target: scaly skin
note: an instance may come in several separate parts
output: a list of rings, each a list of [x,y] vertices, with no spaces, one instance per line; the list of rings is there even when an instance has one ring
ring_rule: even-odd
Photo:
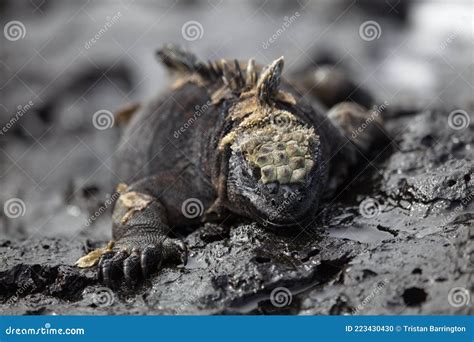
[[[327,115],[327,111],[314,97],[307,100],[289,83],[281,78],[283,58],[278,59],[265,68],[259,67],[251,60],[246,63],[229,60],[204,63],[191,54],[170,45],[158,51],[158,57],[167,68],[178,76],[171,89],[143,106],[132,116],[128,108],[124,117],[131,118],[124,132],[115,161],[115,171],[118,176],[120,196],[116,203],[113,215],[113,241],[108,247],[93,252],[77,261],[79,267],[90,267],[98,263],[98,277],[108,285],[120,283],[122,278],[131,286],[158,269],[164,260],[186,261],[186,247],[181,241],[168,237],[174,227],[198,225],[203,219],[222,218],[225,213],[246,217],[278,230],[290,230],[312,218],[316,212],[320,198],[337,187],[348,174],[349,169],[358,159],[359,150],[367,151],[375,136],[373,127],[355,140],[345,136],[368,119],[369,111],[356,103],[339,104]],[[185,204],[197,202],[196,210],[206,210],[203,216],[186,211]],[[346,98],[350,97],[351,88],[345,85]]]

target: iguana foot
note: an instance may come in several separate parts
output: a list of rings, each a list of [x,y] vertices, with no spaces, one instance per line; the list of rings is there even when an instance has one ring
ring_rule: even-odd
[[[142,233],[124,236],[116,242],[113,249],[106,252],[101,256],[98,265],[98,279],[106,285],[111,287],[119,284],[124,281],[126,285],[134,285],[147,278],[153,273],[160,269],[164,261],[168,260],[179,261],[185,264],[187,257],[187,250],[185,244],[179,240],[167,238],[163,239],[162,236],[152,231],[146,231],[144,228]]]

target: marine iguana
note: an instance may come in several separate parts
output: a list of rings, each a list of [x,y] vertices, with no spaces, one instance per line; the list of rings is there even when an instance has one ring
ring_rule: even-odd
[[[331,76],[331,68],[322,79],[320,70],[316,81],[299,82],[299,87],[282,78],[283,57],[277,59],[265,67],[257,66],[252,58],[247,62],[228,60],[204,62],[191,53],[169,44],[157,52],[157,57],[176,78],[168,93],[158,96],[143,106],[133,106],[122,112],[121,118],[129,119],[116,154],[114,170],[121,182],[116,188],[120,196],[116,202],[112,217],[113,240],[105,247],[94,251],[78,260],[78,267],[91,267],[98,264],[98,278],[108,285],[120,283],[135,284],[160,268],[163,261],[186,262],[186,246],[181,240],[169,237],[175,227],[197,225],[204,220],[223,218],[225,214],[243,216],[278,231],[288,231],[309,223],[317,211],[319,200],[332,191],[347,177],[351,167],[358,161],[361,152],[366,152],[377,137],[381,122],[379,116],[373,116],[360,102],[366,105],[369,97],[363,95],[364,101],[356,101],[350,96],[357,93],[357,88],[337,74],[337,83]],[[326,90],[343,93],[332,98],[349,102],[331,103]],[[320,102],[314,96],[314,89],[326,91]],[[352,133],[363,125],[366,129]],[[332,108],[328,111],[321,101]]]

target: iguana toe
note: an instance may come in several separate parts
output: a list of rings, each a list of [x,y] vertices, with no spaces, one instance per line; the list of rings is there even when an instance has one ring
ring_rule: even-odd
[[[160,269],[164,260],[169,260],[173,262],[177,262],[186,263],[187,255],[186,245],[181,240],[166,238],[164,241],[151,244],[144,240],[142,244],[136,238],[130,239],[124,238],[118,240],[113,250],[107,252],[102,255],[99,261],[97,274],[98,280],[110,287],[115,287],[123,283],[128,286],[133,286],[147,278]]]
[[[133,249],[131,254],[124,262],[123,269],[125,281],[127,284],[134,285],[141,279],[140,255],[139,248]]]

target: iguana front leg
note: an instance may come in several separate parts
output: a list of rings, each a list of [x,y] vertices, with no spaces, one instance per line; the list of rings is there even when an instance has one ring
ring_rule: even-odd
[[[104,248],[92,252],[77,261],[77,266],[82,267],[91,267],[98,263],[98,279],[110,286],[120,283],[123,278],[126,283],[132,285],[143,279],[147,278],[150,274],[159,269],[165,260],[186,262],[187,251],[183,242],[168,236],[170,230],[167,220],[167,213],[166,209],[159,199],[149,189],[156,188],[156,177],[150,177],[129,186],[124,186],[118,190],[122,193],[116,202],[112,218],[113,224],[112,228],[114,243],[109,244],[108,248]]]

